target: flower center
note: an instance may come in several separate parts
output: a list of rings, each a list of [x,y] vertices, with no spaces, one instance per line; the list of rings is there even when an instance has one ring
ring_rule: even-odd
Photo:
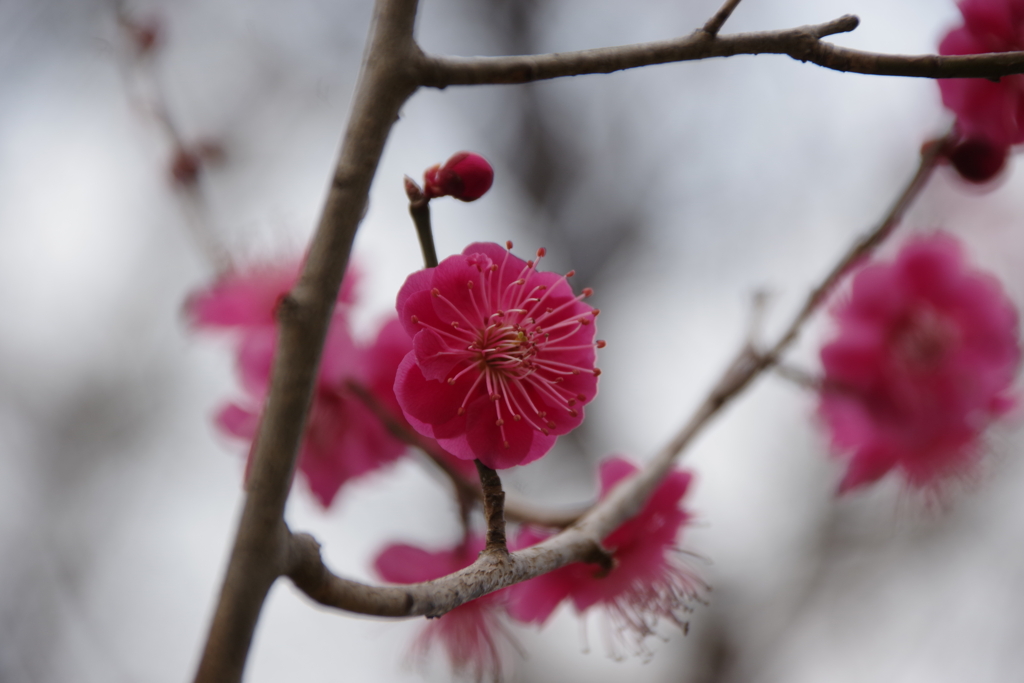
[[[924,374],[932,372],[939,368],[959,342],[959,334],[953,323],[932,307],[926,306],[914,310],[903,325],[898,327],[893,339],[893,346],[896,357],[902,366],[914,374]]]
[[[528,261],[514,280],[509,283],[504,271],[510,266],[508,256],[500,265],[481,255],[471,255],[471,262],[482,276],[478,282],[466,281],[470,306],[458,307],[435,288],[431,293],[459,316],[449,330],[436,330],[451,344],[445,354],[462,358],[447,378],[447,384],[453,385],[464,376],[474,377],[458,411],[463,415],[468,405],[483,392],[494,403],[495,423],[500,429],[505,447],[509,447],[504,428],[506,420],[522,421],[546,435],[559,426],[546,409],[558,409],[574,419],[579,415],[576,405],[592,398],[564,387],[565,377],[585,373],[600,374],[586,350],[605,346],[603,341],[580,343],[579,330],[592,323],[599,310],[595,308],[579,314],[576,304],[593,293],[589,289],[566,300],[561,284],[549,286],[536,283],[534,276],[540,259],[546,252],[538,250],[536,261]]]

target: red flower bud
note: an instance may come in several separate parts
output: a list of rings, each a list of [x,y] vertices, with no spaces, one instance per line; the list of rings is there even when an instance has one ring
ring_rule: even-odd
[[[191,186],[196,184],[201,169],[202,159],[194,152],[180,146],[175,152],[170,164],[169,170],[171,178],[177,185],[184,186]]]
[[[1006,163],[1009,150],[1008,146],[1001,146],[982,138],[966,138],[955,143],[946,150],[945,154],[959,174],[966,180],[975,183],[983,183],[992,179],[1002,171]]]
[[[449,195],[466,202],[476,200],[486,193],[492,184],[494,173],[490,164],[480,155],[467,152],[459,152],[451,157],[443,166],[435,165],[424,172],[424,195],[429,198]]]

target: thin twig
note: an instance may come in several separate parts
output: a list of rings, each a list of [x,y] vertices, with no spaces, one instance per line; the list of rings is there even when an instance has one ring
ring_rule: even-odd
[[[732,34],[710,40],[702,28],[687,36],[669,40],[581,51],[535,55],[491,57],[459,57],[425,56],[421,69],[421,85],[438,88],[457,85],[504,84],[523,83],[577,75],[607,73],[650,65],[748,54],[784,54],[803,62],[811,62],[836,71],[880,75],[928,78],[992,78],[1024,72],[1024,52],[1012,52],[954,56],[922,55],[896,55],[866,52],[841,47],[822,41],[823,37],[854,30],[860,21],[855,16],[847,15],[829,22],[783,30]]]
[[[316,541],[305,535],[292,536],[288,575],[298,587],[319,603],[345,610],[383,616],[438,616],[472,599],[548,572],[572,562],[597,561],[604,553],[600,542],[623,522],[637,513],[657,485],[672,468],[679,455],[716,414],[763,372],[774,365],[782,352],[792,344],[806,320],[846,272],[890,234],[925,184],[935,166],[943,140],[928,144],[923,151],[918,169],[882,222],[856,242],[809,297],[780,338],[768,353],[760,353],[748,344],[744,345],[707,397],[676,436],[637,474],[621,482],[571,526],[535,546],[500,557],[484,552],[471,566],[440,579],[410,586],[392,587],[372,587],[335,576],[323,564]]]
[[[702,29],[702,31],[712,37],[716,37],[737,6],[739,5],[741,0],[726,0],[719,10],[706,23]]]
[[[926,144],[922,150],[918,167],[913,177],[903,190],[881,222],[858,240],[833,268],[822,282],[811,293],[800,310],[777,343],[766,355],[774,361],[796,338],[801,328],[806,321],[833,289],[838,281],[856,264],[869,254],[892,233],[910,206],[927,183],[944,148],[949,143],[951,132]]]
[[[483,493],[484,513],[487,527],[485,551],[508,555],[508,551],[506,539],[504,509],[505,496],[498,473],[477,460],[475,462],[480,478],[481,489]]]
[[[159,49],[159,43],[149,42],[145,54],[140,54],[137,45],[133,51],[131,65],[119,60],[128,98],[141,114],[152,118],[174,156],[169,175],[187,227],[199,250],[219,274],[232,270],[234,264],[229,250],[210,225],[203,187],[203,167],[207,162],[186,141],[171,113],[165,92],[155,70],[155,49]],[[138,31],[151,31],[149,41],[160,41],[156,26],[141,26],[122,0],[115,0],[113,7],[118,24],[129,40],[138,41]],[[188,174],[179,175],[174,165],[179,159],[186,159],[191,163]],[[131,77],[131,71],[147,80],[145,84]]]
[[[437,267],[438,261],[432,231],[429,199],[423,194],[421,188],[407,175],[404,180],[406,193],[410,201],[409,208],[410,215],[413,219],[424,260],[426,268]]]
[[[785,363],[777,362],[774,367],[775,374],[784,379],[803,389],[817,392],[821,390],[823,384],[821,378],[806,370]]]

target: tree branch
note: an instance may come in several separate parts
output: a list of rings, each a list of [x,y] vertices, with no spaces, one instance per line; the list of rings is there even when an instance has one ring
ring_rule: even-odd
[[[283,521],[283,514],[304,429],[326,331],[375,171],[391,128],[402,105],[418,86],[410,67],[420,55],[412,36],[418,0],[377,0],[368,47],[341,153],[318,227],[297,284],[278,307],[279,333],[270,390],[254,449],[245,502],[211,628],[195,679],[196,683],[230,683],[241,680],[251,640],[267,591],[286,568],[290,537]]]
[[[706,23],[702,29],[702,31],[712,37],[716,37],[721,29],[739,4],[741,0],[727,0],[720,9]]]
[[[837,71],[879,75],[931,78],[991,78],[1024,72],[1024,52],[1012,52],[957,56],[919,55],[914,56],[873,53],[845,48],[821,41],[822,37],[854,30],[860,22],[856,16],[847,15],[826,23],[782,30],[713,36],[701,28],[688,36],[670,40],[571,52],[536,55],[493,57],[447,57],[427,55],[421,68],[421,85],[438,88],[455,85],[512,84],[587,74],[607,73],[650,65],[747,54],[784,54],[803,62],[811,62]]]
[[[641,471],[618,484],[610,493],[568,528],[537,545],[505,556],[483,552],[474,564],[451,575],[424,583],[398,587],[374,587],[337,577],[321,562],[318,543],[306,534],[291,537],[288,574],[297,587],[322,604],[344,610],[382,616],[439,616],[470,600],[521,581],[527,580],[574,562],[607,563],[608,556],[600,542],[626,520],[638,513],[657,485],[672,468],[679,455],[721,409],[742,392],[758,375],[775,365],[783,352],[792,344],[807,319],[850,268],[866,256],[892,232],[933,171],[945,140],[940,139],[924,147],[917,172],[882,221],[854,244],[812,293],[776,343],[764,354],[747,344],[742,348],[702,404],[674,438]]]
[[[496,471],[488,467],[478,460],[475,461],[479,475],[484,504],[484,514],[487,526],[485,553],[488,552],[507,555],[508,551],[506,539],[504,510],[505,496],[500,479]]]

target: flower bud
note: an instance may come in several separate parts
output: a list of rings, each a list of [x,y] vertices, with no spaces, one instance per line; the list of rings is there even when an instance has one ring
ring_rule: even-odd
[[[494,173],[490,164],[480,155],[467,152],[459,152],[451,157],[443,166],[435,165],[424,172],[424,196],[431,198],[449,195],[466,202],[476,200],[486,193],[492,184]]]
[[[1009,151],[1008,147],[995,144],[983,138],[965,138],[951,145],[944,153],[962,178],[970,182],[977,183],[983,183],[992,179],[1001,172],[1005,166]]]

